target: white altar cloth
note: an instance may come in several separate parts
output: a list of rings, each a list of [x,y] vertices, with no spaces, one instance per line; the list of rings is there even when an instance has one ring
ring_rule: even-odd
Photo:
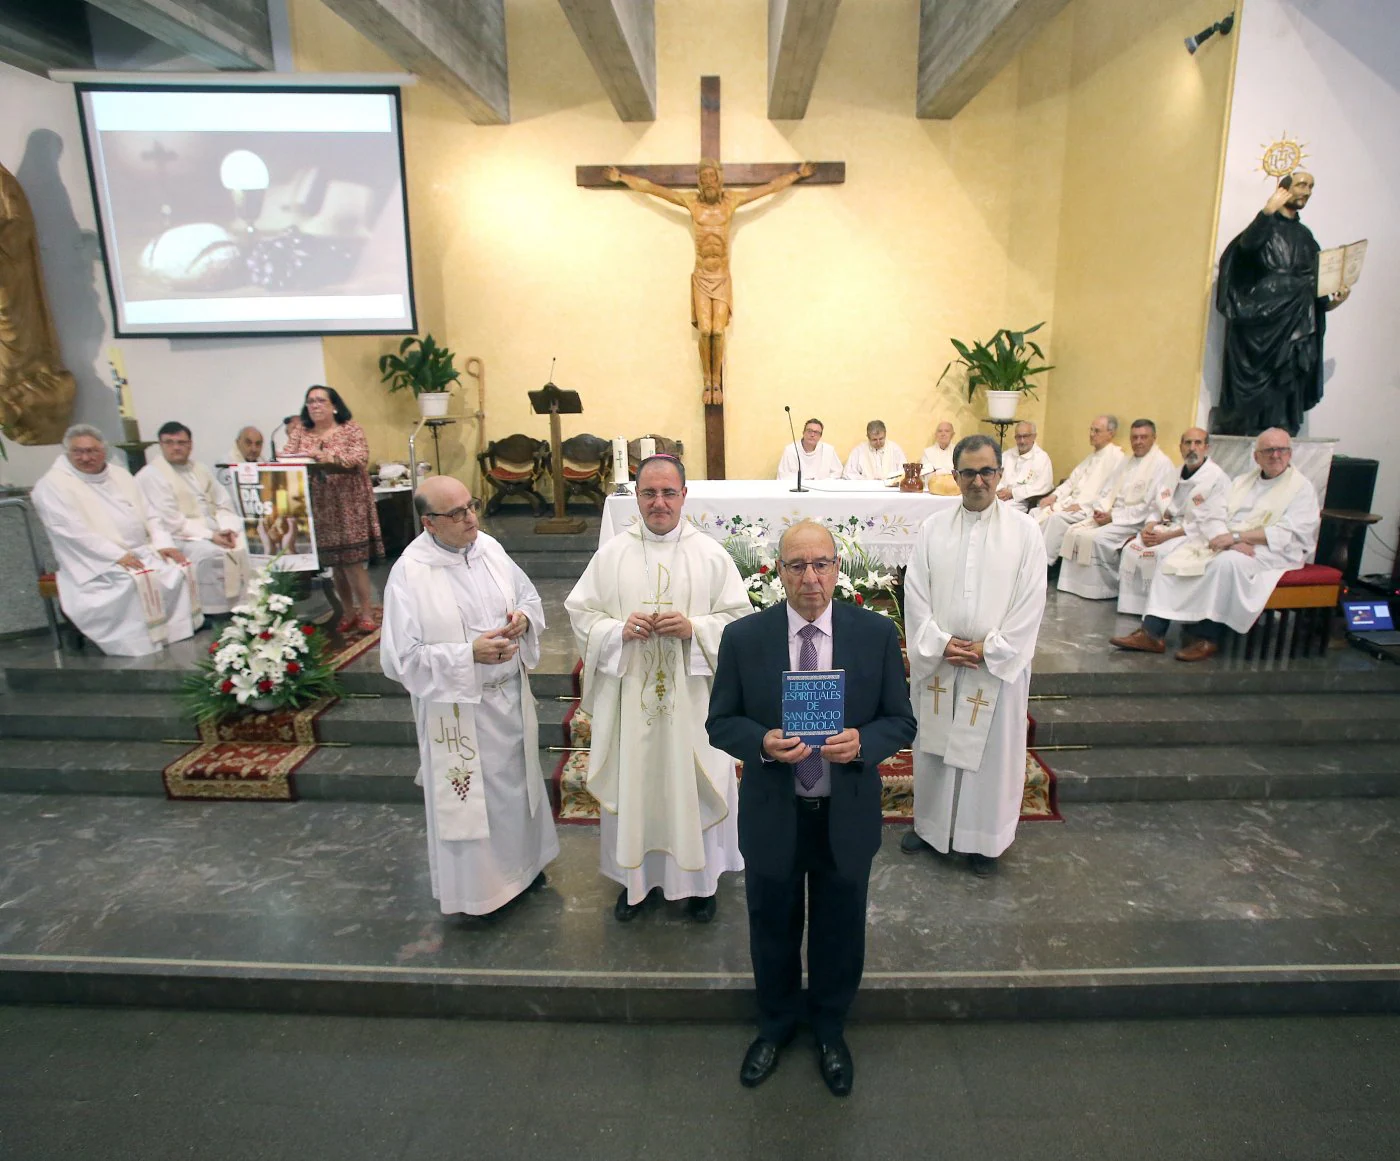
[[[937,510],[961,502],[959,497],[934,496],[924,492],[908,494],[872,481],[823,480],[803,484],[809,490],[800,494],[791,491],[792,481],[756,480],[690,481],[683,515],[698,529],[719,542],[751,526],[764,530],[775,542],[785,528],[801,519],[813,519],[845,534],[885,567],[904,565],[909,561],[920,524]],[[639,514],[635,495],[610,495],[607,500],[601,522],[599,545],[637,522]]]

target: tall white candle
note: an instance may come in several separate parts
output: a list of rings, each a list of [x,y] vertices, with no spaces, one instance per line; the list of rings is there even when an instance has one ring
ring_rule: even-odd
[[[639,442],[639,446],[640,456],[642,460],[652,457],[656,454],[656,444],[655,439],[648,437],[642,437]]]
[[[614,485],[626,484],[629,478],[627,448],[627,442],[625,437],[615,437],[612,443],[614,467]]]

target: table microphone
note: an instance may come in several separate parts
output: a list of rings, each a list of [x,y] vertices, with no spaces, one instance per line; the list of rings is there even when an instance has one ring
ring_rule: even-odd
[[[793,444],[797,461],[797,469],[796,486],[789,491],[801,493],[810,491],[802,486],[801,450],[795,435],[795,429],[792,422],[790,406],[785,405],[784,409],[787,414]]]

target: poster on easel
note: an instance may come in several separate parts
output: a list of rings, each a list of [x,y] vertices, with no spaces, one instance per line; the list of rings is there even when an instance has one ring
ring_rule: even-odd
[[[256,463],[240,463],[232,466],[235,474],[235,499],[242,517],[252,566],[260,569],[275,561],[278,571],[320,571],[310,496],[308,469],[303,465]]]

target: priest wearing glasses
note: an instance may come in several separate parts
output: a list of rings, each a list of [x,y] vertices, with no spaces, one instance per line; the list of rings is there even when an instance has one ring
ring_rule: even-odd
[[[921,527],[906,574],[906,629],[912,688],[917,699],[919,731],[914,750],[915,826],[900,843],[906,853],[966,854],[970,868],[981,877],[994,873],[998,858],[1014,839],[1023,797],[1026,763],[1026,725],[1031,666],[1046,600],[1044,543],[1036,522],[995,496],[1002,478],[1000,448],[988,435],[969,435],[954,451],[955,475],[963,503],[934,514]]]
[[[844,1035],[846,1017],[863,975],[868,880],[872,861],[880,846],[882,817],[879,763],[910,743],[916,731],[894,622],[855,605],[832,600],[840,569],[830,530],[809,520],[790,525],[780,542],[778,567],[787,600],[729,626],[722,637],[707,726],[711,742],[745,764],[739,803],[739,843],[745,859],[751,954],[759,1012],[758,1033],[741,1062],[740,1083],[751,1088],[768,1078],[804,1016],[814,1033],[820,1074],[832,1094],[845,1097],[853,1086],[854,1066]],[[844,728],[816,750],[782,728],[782,675],[786,670],[844,670]],[[807,931],[808,994],[802,992],[802,941],[805,915]]]
[[[659,454],[641,461],[635,482],[640,521],[601,546],[565,603],[583,662],[581,706],[593,719],[587,786],[600,805],[600,861],[602,873],[621,887],[612,912],[619,922],[633,921],[655,892],[684,903],[691,918],[704,924],[714,918],[720,874],[744,869],[738,845],[736,772],[733,761],[708,741],[704,727],[716,659],[724,626],[752,611],[743,580],[725,549],[682,518],[686,492],[684,466],[674,457]]]

